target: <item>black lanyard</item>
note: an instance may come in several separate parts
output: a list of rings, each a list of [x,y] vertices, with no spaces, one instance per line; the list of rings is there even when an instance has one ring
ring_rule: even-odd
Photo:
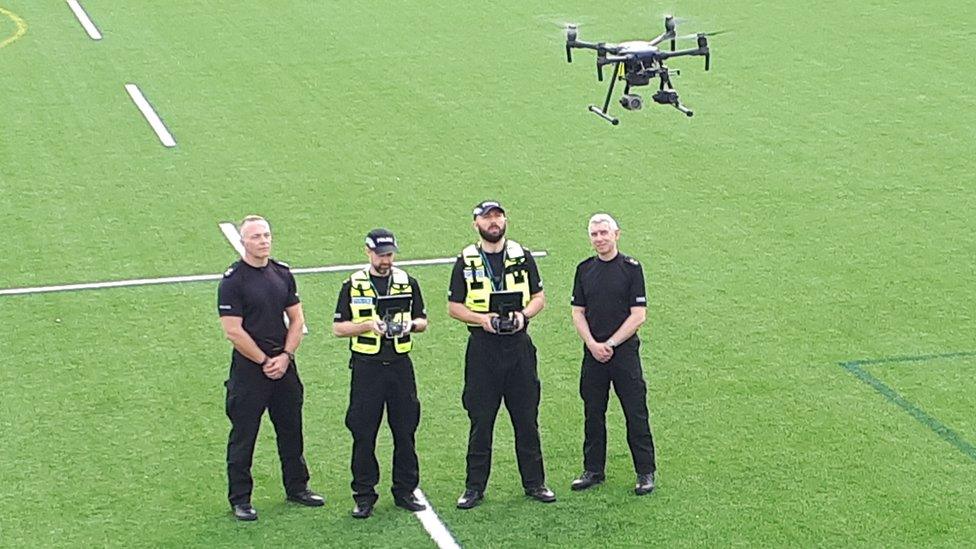
[[[368,270],[367,270],[366,274],[371,288],[376,296],[380,296],[381,294],[373,282],[372,277]],[[393,282],[392,277],[392,272],[390,273],[387,291],[386,295],[388,296],[391,295]]]
[[[502,263],[503,267],[502,277],[498,279],[500,282],[496,284],[496,279],[489,261],[483,249],[479,246],[478,249],[482,259],[484,268],[487,275],[492,284],[492,288],[496,291],[500,291],[505,289],[505,285],[504,270],[507,259],[507,242],[506,245],[503,249]]]

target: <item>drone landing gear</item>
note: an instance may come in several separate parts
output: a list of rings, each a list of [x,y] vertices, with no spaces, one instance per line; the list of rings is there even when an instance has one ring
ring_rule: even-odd
[[[595,105],[589,105],[588,110],[593,113],[614,125],[619,125],[619,119],[612,117]]]
[[[688,117],[692,117],[694,113],[690,110],[680,104],[677,91],[673,87],[671,83],[669,71],[663,68],[660,77],[660,85],[659,90],[651,97],[657,104],[670,105],[686,115]],[[676,70],[675,74],[680,74]]]
[[[693,116],[694,112],[681,105],[678,99],[678,95],[676,91],[672,89],[661,89],[652,96],[652,99],[657,103],[672,106],[689,117]]]
[[[608,110],[614,87],[616,81],[618,76],[620,62],[614,62],[611,74],[610,83],[603,107],[602,109],[601,109],[595,105],[589,105],[587,109],[615,126],[619,124],[619,119],[613,117],[608,114]]]

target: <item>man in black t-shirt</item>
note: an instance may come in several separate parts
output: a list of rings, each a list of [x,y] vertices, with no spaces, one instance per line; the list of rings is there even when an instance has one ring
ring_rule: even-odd
[[[615,220],[607,214],[596,214],[590,220],[588,228],[591,243],[598,254],[579,263],[575,275],[572,299],[572,314],[575,327],[585,345],[580,380],[580,394],[584,402],[585,419],[583,452],[584,458],[584,472],[571,485],[572,490],[584,490],[605,481],[606,443],[605,418],[611,383],[621,404],[625,417],[628,442],[637,476],[635,492],[639,496],[654,491],[655,455],[646,400],[646,389],[639,356],[640,342],[636,332],[646,318],[646,295],[642,267],[637,260],[620,253],[616,247],[620,232]]]
[[[333,332],[336,337],[349,338],[350,351],[351,387],[346,424],[353,437],[351,466],[353,479],[351,484],[355,506],[351,515],[356,518],[369,518],[378,497],[375,487],[379,480],[379,469],[375,455],[376,440],[385,405],[394,444],[392,493],[395,505],[413,512],[421,511],[427,508],[413,495],[419,481],[419,467],[415,447],[415,433],[419,423],[420,410],[412,362],[409,355],[412,345],[412,334],[423,332],[427,326],[427,316],[419,285],[415,279],[392,264],[398,249],[395,236],[387,229],[373,229],[365,238],[369,267],[351,274],[340,290],[334,318]],[[377,316],[377,297],[408,294],[411,299],[411,310],[388,319],[389,324]],[[396,327],[403,327],[401,332],[394,331]]]
[[[473,223],[480,236],[480,241],[465,248],[456,261],[450,282],[449,299],[449,316],[468,324],[469,335],[465,357],[465,371],[462,401],[470,419],[466,488],[456,504],[458,508],[469,509],[478,505],[483,498],[490,471],[494,422],[503,399],[512,421],[515,434],[517,459],[525,494],[539,501],[548,503],[556,500],[555,494],[546,487],[538,424],[538,409],[540,397],[536,350],[526,330],[529,319],[540,313],[546,302],[537,266],[530,252],[517,243],[505,238],[507,221],[504,210],[498,202],[486,201],[475,206]],[[498,314],[489,311],[490,297],[493,291],[516,291],[521,293],[523,309],[513,314],[515,329],[514,333],[500,333],[496,330]]]
[[[225,335],[233,344],[231,367],[227,383],[226,412],[232,424],[227,451],[228,497],[236,519],[248,521],[258,519],[250,500],[254,482],[250,472],[255,444],[263,413],[267,409],[276,432],[278,449],[287,499],[308,506],[322,506],[324,499],[308,489],[309,474],[303,454],[302,415],[303,386],[298,375],[295,353],[303,337],[304,318],[294,279],[287,265],[270,257],[271,231],[268,222],[259,216],[248,216],[241,224],[240,233],[245,255],[227,269],[218,287],[218,310]],[[290,323],[286,327],[285,315]]]

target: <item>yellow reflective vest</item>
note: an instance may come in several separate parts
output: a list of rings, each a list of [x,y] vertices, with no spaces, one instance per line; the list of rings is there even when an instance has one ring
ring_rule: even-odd
[[[372,322],[379,319],[376,314],[375,303],[376,293],[370,280],[369,268],[353,273],[350,277],[350,304],[353,322],[358,323]],[[355,352],[370,355],[374,355],[380,353],[382,336],[378,336],[372,332],[367,332],[350,338],[350,349]],[[393,266],[390,283],[389,295],[413,294],[407,273]],[[405,333],[402,337],[394,338],[394,348],[397,353],[404,354],[409,352],[412,348],[412,341],[409,333]],[[397,314],[393,320],[405,324],[411,321],[410,312]]]
[[[467,291],[465,306],[473,312],[484,313],[488,312],[489,302],[489,297],[493,289],[491,280],[487,273],[479,245],[471,244],[462,251],[462,260],[464,264],[464,275]],[[511,240],[506,240],[504,260],[504,290],[522,292],[522,302],[523,306],[527,305],[530,299],[529,272],[525,265],[525,251],[521,245]]]

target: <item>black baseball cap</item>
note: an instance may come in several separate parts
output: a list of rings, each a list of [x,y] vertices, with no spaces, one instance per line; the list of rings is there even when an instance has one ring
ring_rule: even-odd
[[[395,235],[389,230],[382,228],[378,228],[370,231],[366,236],[365,243],[368,248],[378,254],[385,254],[398,251]]]
[[[504,214],[505,212],[504,208],[500,204],[499,202],[490,200],[486,200],[481,202],[474,207],[473,213],[473,217],[477,218],[476,217],[487,214],[489,212],[496,209],[500,211]]]

